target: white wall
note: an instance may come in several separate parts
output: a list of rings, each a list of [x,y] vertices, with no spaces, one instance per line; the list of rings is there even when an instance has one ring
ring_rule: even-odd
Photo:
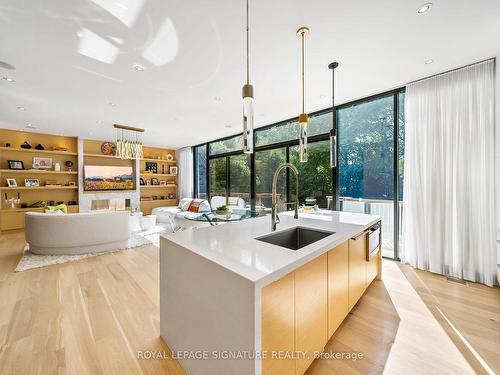
[[[499,50],[496,57],[495,89],[495,164],[496,178],[495,176],[496,201],[497,241],[497,276],[500,283],[500,50]]]

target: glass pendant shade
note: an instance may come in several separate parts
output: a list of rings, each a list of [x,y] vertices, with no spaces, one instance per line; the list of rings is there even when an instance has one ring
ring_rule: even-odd
[[[337,137],[335,133],[332,128],[332,130],[330,130],[330,164],[331,168],[333,168],[337,167]]]
[[[243,153],[253,153],[253,140],[254,136],[253,134],[254,120],[253,97],[253,89],[252,85],[244,85],[243,88]]]
[[[307,162],[308,160],[308,138],[307,134],[308,118],[307,114],[303,113],[299,116],[300,133],[299,136],[299,161],[303,163]]]

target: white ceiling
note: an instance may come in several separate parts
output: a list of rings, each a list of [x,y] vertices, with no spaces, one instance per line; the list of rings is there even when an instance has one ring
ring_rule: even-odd
[[[0,79],[0,127],[23,130],[28,122],[45,133],[59,133],[99,139],[114,139],[113,122],[146,128],[145,143],[152,145],[179,147],[194,144],[239,132],[241,127],[241,87],[244,82],[244,0],[192,1],[172,0],[3,0],[0,4],[0,60],[14,65],[17,70],[6,70],[0,66],[0,76],[15,78],[15,84]],[[500,48],[500,0],[431,0],[434,4],[428,12],[420,15],[416,11],[426,0],[302,0],[250,0],[251,80],[255,89],[256,126],[261,126],[298,115],[300,108],[299,84],[300,44],[295,32],[300,25],[310,26],[311,32],[306,41],[306,111],[312,112],[330,105],[331,77],[327,64],[337,59],[341,66],[337,69],[336,102],[340,103],[401,86],[410,81],[494,56]],[[133,69],[136,62],[147,68],[142,73]],[[434,59],[434,63],[426,65],[427,59]]]

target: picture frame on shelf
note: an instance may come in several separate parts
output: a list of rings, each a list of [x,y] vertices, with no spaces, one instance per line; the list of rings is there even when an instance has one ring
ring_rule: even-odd
[[[157,162],[146,162],[145,165],[145,170],[148,172],[157,173],[158,169],[158,165]]]
[[[141,186],[145,185],[145,181],[144,178],[140,178],[140,184]]]
[[[177,166],[170,166],[169,171],[169,173],[173,175],[177,175],[178,171],[178,170]]]
[[[52,158],[46,157],[33,157],[33,164],[38,164],[40,170],[41,169],[51,169],[52,167]]]
[[[9,187],[17,187],[17,181],[13,178],[7,178],[6,180],[8,188]]]
[[[167,185],[167,181],[165,180],[161,180],[159,183],[159,185],[166,186]]]
[[[151,185],[159,185],[159,181],[158,178],[151,178]]]
[[[19,160],[8,160],[8,163],[9,169],[16,170],[24,170],[24,165],[23,161]]]
[[[25,187],[39,187],[40,185],[39,179],[29,178],[24,180]]]
[[[76,182],[74,181],[69,181],[68,184],[68,186],[76,186]]]
[[[168,195],[168,199],[176,199],[176,194],[174,193],[169,193]]]
[[[151,185],[151,180],[146,180],[145,183],[146,181],[146,185]]]

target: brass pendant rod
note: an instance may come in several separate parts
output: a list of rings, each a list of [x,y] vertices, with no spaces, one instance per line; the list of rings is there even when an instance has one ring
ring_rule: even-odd
[[[249,0],[246,0],[246,74],[247,86],[249,83]]]
[[[304,105],[305,99],[305,81],[304,66],[305,62],[304,45],[304,38],[305,34],[303,31],[301,34],[301,44],[302,52],[301,56],[302,64],[302,113],[305,113],[305,103]]]

